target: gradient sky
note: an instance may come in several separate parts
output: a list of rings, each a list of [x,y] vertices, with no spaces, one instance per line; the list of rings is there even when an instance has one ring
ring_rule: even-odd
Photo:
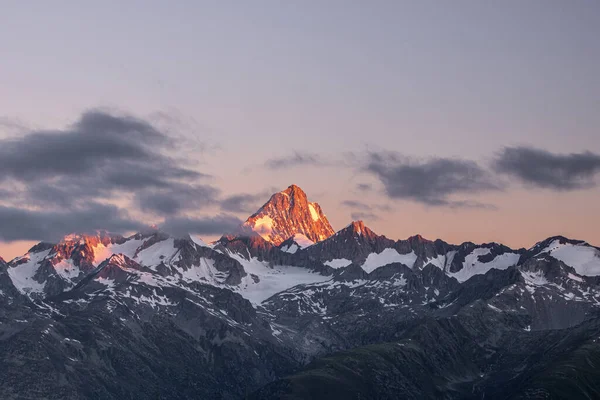
[[[221,191],[220,199],[236,194],[252,195],[258,205],[268,199],[268,193],[295,183],[304,189],[311,200],[319,202],[336,230],[345,226],[360,212],[371,229],[397,240],[417,233],[455,243],[468,240],[477,242],[498,241],[514,247],[528,246],[557,233],[600,245],[600,191],[598,187],[600,140],[600,3],[596,1],[312,1],[177,1],[29,2],[0,0],[0,140],[25,138],[31,131],[65,130],[91,108],[131,115],[160,128],[186,145],[160,149],[165,154],[195,162],[193,169],[212,176],[207,184]],[[435,180],[437,170],[445,183],[444,168],[434,169],[436,160],[460,161],[485,174],[471,187],[451,186],[452,195],[436,205],[427,194],[406,195],[402,190],[417,190],[413,179]],[[497,164],[508,148],[540,151],[540,158],[528,157],[502,170]],[[8,259],[26,251],[32,240],[0,242],[0,255]],[[120,197],[116,203],[151,223],[162,217],[140,212]],[[217,206],[186,212],[187,217],[224,212]],[[540,172],[536,178],[526,178],[527,168]],[[542,185],[539,176],[559,179]],[[402,180],[409,165],[410,187]],[[563,167],[545,174],[542,170],[559,164]],[[358,190],[358,184],[371,184],[371,190]],[[39,204],[24,206],[29,210],[46,208]],[[245,212],[226,212],[244,219]],[[362,208],[343,201],[363,202]],[[493,182],[494,191],[480,181]],[[386,155],[378,165],[373,157]],[[586,153],[588,157],[583,167],[579,162]]]

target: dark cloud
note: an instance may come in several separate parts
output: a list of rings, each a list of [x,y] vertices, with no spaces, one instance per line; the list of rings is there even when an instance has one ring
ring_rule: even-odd
[[[122,162],[126,162],[128,167],[133,167],[138,163],[154,163],[166,167],[173,166],[173,161],[154,150],[169,144],[168,138],[146,122],[130,117],[118,117],[98,111],[91,111],[86,113],[69,129],[62,131],[33,131],[21,137],[2,140],[0,148],[0,178],[14,178],[21,181],[34,182],[45,178],[59,176],[79,176],[107,168],[114,173]],[[194,171],[188,170],[188,176],[194,176]],[[169,175],[174,171],[168,170]]]
[[[180,217],[168,219],[161,225],[161,229],[175,236],[181,236],[189,233],[203,235],[219,235],[224,233],[233,232],[238,229],[242,221],[238,218],[234,216],[225,214],[221,214],[213,217],[200,217],[196,218]]]
[[[347,207],[356,209],[352,211],[351,216],[352,220],[369,220],[374,221],[380,219],[379,215],[376,214],[375,211],[382,211],[386,212],[391,211],[391,207],[387,205],[371,205],[363,202],[352,200],[346,200],[341,202],[341,205]]]
[[[265,162],[265,167],[272,169],[279,169],[290,168],[298,166],[322,166],[327,164],[320,155],[311,153],[294,152],[294,154],[290,156],[275,158],[270,159]]]
[[[84,113],[77,122],[63,130],[34,130],[17,137],[0,139],[0,183],[12,190],[1,189],[0,240],[53,240],[72,232],[84,233],[104,229],[115,231],[136,230],[147,225],[131,218],[114,204],[130,203],[132,212],[141,211],[167,218],[167,226],[184,226],[183,221],[194,222],[199,231],[211,231],[210,226],[216,229],[220,224],[228,227],[232,220],[223,215],[214,219],[192,220],[181,217],[185,212],[198,210],[211,205],[219,205],[220,190],[202,181],[209,176],[192,169],[188,160],[180,158],[180,138],[138,118],[95,110]]]
[[[360,183],[356,185],[356,187],[357,189],[362,192],[367,192],[372,190],[372,185],[367,183]]]
[[[33,211],[21,208],[0,206],[0,241],[31,240],[42,240],[55,241],[66,235],[74,232],[83,233],[92,233],[98,230],[105,230],[119,232],[137,230],[143,227],[144,225],[128,217],[126,213],[115,206],[95,203],[90,203],[85,208],[65,211]]]
[[[374,221],[379,219],[379,217],[377,214],[369,212],[354,212],[350,214],[353,221],[361,220]]]
[[[215,204],[219,194],[219,190],[209,185],[194,185],[179,184],[172,185],[164,189],[157,189],[138,192],[135,196],[136,201],[142,210],[151,212],[155,214],[172,216],[185,211],[199,210]]]
[[[501,189],[489,173],[473,161],[437,158],[426,161],[412,161],[395,153],[383,153],[370,153],[368,161],[365,167],[365,171],[372,174],[378,178],[384,186],[387,196],[394,199],[406,199],[432,206],[467,207],[472,202],[451,200],[450,196],[458,194],[468,194]]]
[[[234,212],[249,212],[253,210],[255,205],[259,198],[257,195],[247,194],[238,194],[227,197],[221,201],[221,209],[225,211]]]
[[[221,199],[220,206],[223,211],[238,213],[242,212],[245,213],[253,213],[269,199],[272,194],[278,191],[274,186],[257,193],[238,193]]]
[[[342,205],[345,206],[353,208],[357,208],[365,210],[371,210],[372,208],[371,206],[365,203],[357,201],[350,200],[346,200],[341,202]]]
[[[227,197],[223,199],[220,203],[221,209],[225,211],[232,212],[251,212],[256,211],[257,208],[268,199],[268,195],[265,196],[264,192],[259,194],[238,194]]]
[[[507,174],[517,178],[527,184],[537,187],[558,190],[570,190],[595,187],[594,176],[600,172],[600,155],[589,152],[566,154],[556,154],[543,150],[527,147],[506,147],[498,156],[494,162],[494,166],[497,172]]]
[[[67,129],[51,131],[32,131],[20,137],[0,140],[0,181],[13,181],[25,185],[21,193],[14,193],[34,205],[74,207],[93,199],[103,198],[112,199],[122,194],[143,192],[148,198],[151,190],[161,191],[180,189],[182,180],[195,181],[208,176],[187,167],[185,163],[169,154],[177,150],[177,144],[170,137],[147,122],[130,116],[113,115],[102,111],[90,111],[83,114],[77,122]]]

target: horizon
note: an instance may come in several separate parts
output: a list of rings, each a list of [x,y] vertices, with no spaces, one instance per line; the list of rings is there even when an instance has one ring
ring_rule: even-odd
[[[560,2],[408,2],[341,2],[297,5],[266,1],[254,4],[208,3],[105,2],[86,6],[67,2],[57,5],[38,4],[34,10],[19,2],[6,5],[0,18],[4,62],[0,77],[0,172],[0,256],[10,259],[23,254],[35,243],[72,233],[105,229],[117,233],[134,232],[152,223],[177,232],[187,231],[209,240],[246,219],[278,188],[295,182],[321,205],[336,232],[349,221],[361,219],[374,231],[391,239],[419,235],[452,243],[501,243],[513,248],[528,248],[547,237],[562,236],[600,245],[600,114],[596,111],[600,100],[600,3],[583,1],[565,8]]]
[[[183,238],[188,235],[195,236],[210,244],[215,242],[225,235],[232,234],[232,232],[224,232],[220,235],[214,236],[208,238],[193,234],[175,234],[162,230],[160,226],[150,226],[135,232],[120,233],[112,232],[101,229],[94,232],[86,233],[81,233],[73,232],[66,235],[58,241],[48,243],[55,244],[61,242],[71,236],[79,237],[80,236],[94,236],[102,233],[106,233],[110,235],[121,235],[126,238],[130,238],[140,233],[152,231],[165,233],[174,238]],[[497,242],[480,242],[466,241],[458,243],[451,242],[438,237],[434,238],[426,237],[418,233],[416,233],[404,238],[399,238],[391,237],[383,233],[374,231],[378,236],[382,236],[395,241],[405,241],[415,237],[418,237],[426,241],[433,242],[437,240],[441,240],[449,244],[459,246],[465,243],[471,242],[477,245],[485,245],[495,243],[505,245],[505,243]],[[563,237],[570,240],[581,241],[595,247],[595,244],[579,238],[566,237],[563,235],[553,235],[543,238],[528,246],[514,247],[506,246],[514,250],[527,250],[532,248],[542,242],[555,238]],[[365,227],[372,230],[368,224],[360,220],[351,220],[351,222],[338,229],[334,228],[335,234],[349,227],[353,224],[362,222]],[[29,246],[26,251],[5,258],[1,253],[0,258],[3,258],[7,262],[24,255],[33,246]],[[264,205],[268,204],[272,197],[279,193],[283,193],[286,189],[273,193],[261,207],[256,211],[258,212]],[[288,189],[294,186],[304,192],[302,188],[295,184],[291,184],[286,188]],[[309,198],[307,193],[308,200],[314,203],[319,203],[314,199]],[[248,216],[248,219],[257,213],[254,212]],[[34,245],[41,242],[33,242]]]

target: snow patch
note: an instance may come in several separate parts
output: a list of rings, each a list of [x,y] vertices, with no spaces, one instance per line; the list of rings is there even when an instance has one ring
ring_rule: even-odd
[[[413,252],[406,254],[400,254],[396,249],[390,248],[386,248],[380,253],[370,253],[362,267],[365,272],[369,273],[382,266],[392,263],[401,263],[411,268],[412,268],[418,256]]]
[[[299,247],[298,245],[294,243],[295,244],[290,245],[289,247],[287,246],[282,247],[281,250],[288,253],[295,254]]]
[[[178,251],[175,247],[173,238],[169,238],[159,242],[139,252],[134,259],[136,261],[140,264],[152,268],[157,266],[162,263],[169,264],[173,259]]]
[[[270,216],[266,215],[255,221],[254,225],[253,230],[266,240],[270,242],[270,236],[273,230],[273,220]]]
[[[34,280],[34,276],[37,272],[39,268],[39,263],[49,255],[51,249],[49,249],[44,251],[35,253],[30,253],[20,258],[15,260],[16,262],[27,258],[27,261],[21,264],[8,268],[8,274],[14,285],[19,292],[23,294],[44,292],[43,291],[45,283],[40,283]]]
[[[486,255],[490,253],[490,248],[477,248],[467,255],[463,264],[463,268],[459,271],[454,273],[448,273],[448,275],[454,277],[460,282],[464,282],[475,275],[484,274],[493,269],[504,270],[517,264],[520,258],[520,255],[516,253],[506,253],[496,256],[492,261],[485,263],[478,261],[478,257]]]
[[[539,286],[543,286],[549,283],[541,271],[535,272],[528,272],[522,271],[520,272],[523,277],[525,281],[526,288],[529,293],[533,295]]]
[[[138,248],[144,244],[142,240],[133,239],[129,239],[121,244],[109,244],[108,246],[104,246],[104,244],[100,243],[96,246],[93,249],[94,258],[93,262],[94,266],[97,266],[107,259],[116,254],[123,254],[132,259],[134,256]]]
[[[217,269],[214,266],[215,261],[211,259],[201,258],[198,265],[194,265],[187,269],[178,269],[182,276],[182,280],[189,282],[193,282],[198,281],[216,285],[222,284],[227,278],[228,274]]]
[[[70,281],[77,277],[81,274],[81,270],[77,266],[73,264],[73,260],[69,259],[64,259],[58,263],[53,266],[57,274],[64,279]]]
[[[293,238],[294,242],[300,246],[303,249],[310,246],[314,244],[314,243],[303,234],[299,233],[296,233]]]
[[[583,244],[578,244],[574,245],[569,243],[561,244],[559,240],[554,240],[540,253],[548,253],[556,259],[563,262],[567,265],[574,268],[577,274],[587,276],[595,276],[600,275],[600,251],[593,247]]]
[[[247,260],[238,255],[231,254],[232,257],[241,263],[248,275],[242,278],[242,283],[237,287],[230,288],[237,292],[254,304],[259,304],[270,297],[278,293],[291,288],[297,285],[322,282],[330,280],[331,276],[324,276],[301,267],[287,266],[269,266],[267,262],[262,262],[255,258]],[[257,282],[252,275],[258,278]]]
[[[309,203],[308,207],[313,221],[318,221],[319,219],[319,215],[316,210],[312,203]]]
[[[436,257],[431,258],[426,260],[423,265],[425,266],[429,264],[431,264],[443,270],[445,265],[446,260],[446,256],[443,254],[441,254]]]
[[[343,258],[339,259],[334,259],[324,262],[324,264],[332,268],[336,269],[345,267],[351,264],[352,262],[353,261]]]
[[[574,280],[579,282],[583,282],[584,280],[580,277],[576,275],[569,273],[568,274],[568,278],[572,280]]]

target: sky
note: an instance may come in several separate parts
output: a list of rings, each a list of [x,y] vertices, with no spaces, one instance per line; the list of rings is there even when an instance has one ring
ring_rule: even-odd
[[[513,247],[527,247],[552,235],[562,235],[600,245],[600,3],[594,0],[560,1],[301,1],[107,1],[101,2],[0,0],[0,256],[8,259],[23,253],[36,241],[57,239],[71,231],[109,230],[129,233],[154,223],[176,234],[189,231],[211,240],[238,224],[276,192],[296,183],[321,206],[336,231],[359,218],[376,232],[397,240],[416,234],[453,243],[498,241]]]

